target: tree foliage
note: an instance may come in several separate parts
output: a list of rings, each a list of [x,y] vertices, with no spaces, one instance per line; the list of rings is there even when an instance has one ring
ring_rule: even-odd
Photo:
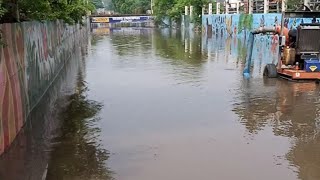
[[[38,21],[47,20],[52,20],[61,19],[69,23],[76,23],[81,21],[82,17],[86,15],[88,11],[93,11],[94,7],[91,0],[90,1],[84,0],[0,0],[0,22],[15,22],[33,20],[40,20]]]
[[[121,14],[144,14],[148,10],[151,8],[151,1],[149,0],[113,0],[111,1],[113,9],[113,10]]]
[[[96,7],[95,8],[99,9],[97,8],[104,8],[104,5],[102,1],[100,0],[92,0],[92,4]]]
[[[3,6],[3,4],[2,0],[0,0],[0,18],[5,14],[6,10]]]
[[[287,9],[290,10],[295,10],[303,4],[303,0],[288,0],[287,3]]]
[[[182,14],[184,14],[185,6],[193,6],[193,15],[192,20],[193,18],[195,22],[200,22],[200,18],[199,15],[201,15],[202,10],[202,6],[208,3],[208,0],[155,0],[154,7],[154,14],[156,15],[157,19],[161,19],[164,17],[168,17],[172,19],[177,21],[180,20]]]

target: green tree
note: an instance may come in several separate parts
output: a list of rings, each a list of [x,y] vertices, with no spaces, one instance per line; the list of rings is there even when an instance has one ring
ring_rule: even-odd
[[[60,19],[64,20],[68,23],[76,23],[81,22],[82,17],[86,15],[88,11],[93,11],[94,7],[91,0],[90,1],[78,0],[0,0],[0,5],[2,4],[4,6],[0,6],[0,22],[15,22],[31,20],[51,20]]]
[[[121,14],[144,14],[148,10],[151,8],[151,1],[149,0],[111,0],[111,6],[113,10]]]
[[[176,21],[179,21],[184,12],[184,7],[187,6],[192,6],[194,7],[193,11],[193,15],[192,20],[193,18],[194,22],[199,23],[201,22],[199,15],[201,15],[202,10],[202,6],[208,3],[208,0],[155,0],[154,9],[154,13],[156,16],[157,20],[161,20],[162,18],[167,17]]]
[[[290,10],[295,10],[304,3],[303,2],[302,0],[288,0],[287,3],[287,9]]]
[[[4,1],[0,0],[0,18],[5,14],[6,10],[3,6],[3,2]]]
[[[100,0],[92,0],[92,2],[96,9],[97,7],[97,9],[100,8],[104,8],[104,5],[102,1]]]
[[[164,17],[168,16],[168,14],[170,10],[175,4],[175,1],[177,0],[171,0],[173,1],[167,0],[155,0],[154,5],[154,13],[156,16],[156,21],[159,21],[163,19]]]

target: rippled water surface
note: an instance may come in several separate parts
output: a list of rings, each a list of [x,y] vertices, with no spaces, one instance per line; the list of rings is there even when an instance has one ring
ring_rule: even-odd
[[[58,125],[50,131],[49,139],[33,138],[31,148],[27,148],[42,164],[22,161],[23,157],[17,157],[15,152],[9,153],[0,160],[0,168],[14,159],[17,164],[23,163],[30,169],[38,169],[45,179],[108,179],[131,180],[208,180],[216,179],[267,180],[274,179],[289,180],[293,179],[314,180],[320,179],[320,152],[319,87],[313,83],[294,83],[278,79],[264,79],[261,72],[268,57],[268,52],[257,45],[256,54],[251,79],[243,79],[242,74],[247,45],[240,39],[234,39],[191,34],[168,30],[138,29],[97,30],[91,37],[88,48],[88,54],[83,56],[76,72],[69,84],[75,84],[75,92],[67,96],[69,103],[55,119]],[[13,165],[0,172],[4,179],[10,179],[15,169]],[[33,179],[37,179],[41,176],[32,175],[28,172],[21,173]],[[36,146],[37,142],[45,146]]]

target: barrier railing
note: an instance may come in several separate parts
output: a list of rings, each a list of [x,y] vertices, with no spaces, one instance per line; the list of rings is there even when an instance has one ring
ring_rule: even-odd
[[[208,5],[204,5],[202,11],[202,15],[209,14],[235,14],[244,13],[248,14],[255,13],[279,13],[286,10],[286,6],[281,2],[286,0],[284,0],[278,1],[280,0],[238,0],[240,1],[232,2],[227,1],[225,2],[219,2],[209,3]],[[309,5],[314,8],[312,9],[318,8],[320,11],[320,0],[310,0]],[[188,8],[184,10],[188,11]],[[187,16],[190,13],[186,13]]]

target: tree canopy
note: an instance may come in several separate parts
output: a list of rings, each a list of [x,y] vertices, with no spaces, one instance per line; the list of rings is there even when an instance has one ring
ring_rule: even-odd
[[[69,23],[76,23],[81,21],[82,17],[86,15],[88,11],[92,11],[94,8],[92,0],[86,1],[88,0],[0,0],[0,22],[15,22],[33,20],[50,20],[61,19]]]
[[[156,15],[157,19],[160,19],[167,16],[168,17],[175,20],[180,20],[182,14],[184,14],[185,6],[192,6],[194,7],[193,12],[193,18],[196,22],[200,22],[199,14],[200,16],[201,14],[203,5],[208,4],[208,0],[154,0],[154,14]]]
[[[151,9],[151,0],[111,0],[113,10],[121,14],[142,14],[146,13],[146,11]]]
[[[104,8],[104,4],[103,4],[102,0],[92,0],[92,4],[96,7],[95,8],[99,9],[97,8]]]
[[[152,0],[153,2],[153,9],[154,15],[158,18],[156,19],[161,19],[165,17],[168,17],[174,20],[180,20],[181,16],[184,12],[184,7],[192,5],[194,8],[194,15],[193,19],[196,21],[199,21],[199,15],[201,15],[202,7],[203,5],[208,3],[209,0]],[[111,0],[112,8],[115,12],[117,12],[121,14],[142,14],[146,13],[146,11],[151,9],[151,0]]]

